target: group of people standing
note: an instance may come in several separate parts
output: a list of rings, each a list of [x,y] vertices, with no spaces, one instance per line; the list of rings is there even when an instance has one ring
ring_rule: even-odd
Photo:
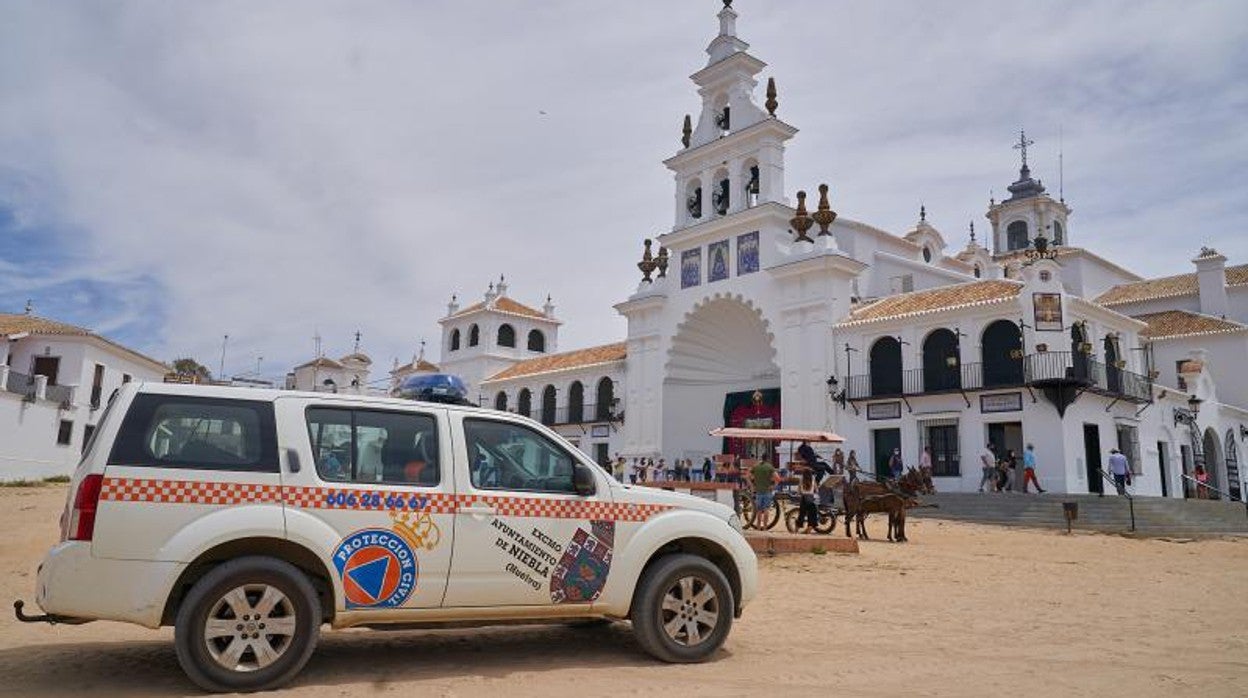
[[[701,464],[695,464],[693,459],[676,459],[670,462],[663,458],[656,459],[635,457],[630,464],[626,459],[617,454],[611,468],[612,475],[619,481],[634,484],[648,482],[716,482],[715,462],[707,456]]]
[[[991,492],[1013,492],[1018,486],[1017,479],[1020,463],[1016,452],[1012,449],[1007,449],[1002,456],[998,456],[996,446],[990,441],[980,453],[981,471],[982,475],[979,487],[979,492],[984,492],[986,485]],[[1027,443],[1021,461],[1023,476],[1022,491],[1028,494],[1030,485],[1034,484],[1038,494],[1047,491],[1041,487],[1036,474],[1036,458],[1033,444]]]

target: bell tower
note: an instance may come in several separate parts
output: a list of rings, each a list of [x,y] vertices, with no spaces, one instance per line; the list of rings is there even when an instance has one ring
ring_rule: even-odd
[[[1073,210],[1062,200],[1054,200],[1048,193],[1040,180],[1032,178],[1027,159],[1027,148],[1035,143],[1027,138],[1024,131],[1020,131],[1019,140],[1012,148],[1020,151],[1021,165],[1018,180],[1008,186],[1010,197],[998,203],[992,199],[986,216],[992,224],[993,234],[993,254],[999,256],[1026,249],[1032,246],[1032,241],[1042,233],[1052,245],[1065,246],[1070,244],[1067,217]]]
[[[675,174],[676,204],[674,231],[721,217],[767,202],[786,203],[784,192],[784,145],[798,130],[775,117],[779,105],[774,78],[768,80],[765,104],[761,107],[753,100],[759,74],[767,64],[748,53],[749,44],[736,35],[737,14],[733,9],[731,0],[725,0],[723,9],[718,14],[719,32],[706,49],[708,61],[706,66],[691,76],[701,99],[701,107],[695,122],[691,114],[685,116],[680,153],[664,162]]]

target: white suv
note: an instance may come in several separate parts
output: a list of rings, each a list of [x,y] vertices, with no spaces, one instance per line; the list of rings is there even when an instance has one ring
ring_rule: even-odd
[[[38,572],[37,602],[47,615],[19,619],[71,623],[100,619],[174,628],[177,657],[190,679],[214,692],[270,689],[292,679],[312,654],[322,622],[335,627],[630,618],[641,648],[663,661],[703,661],[723,643],[734,619],[756,591],[756,560],[730,507],[693,497],[618,484],[552,431],[526,418],[498,411],[395,399],[157,384],[129,385],[114,396],[74,476],[62,522],[62,541],[50,550]]]

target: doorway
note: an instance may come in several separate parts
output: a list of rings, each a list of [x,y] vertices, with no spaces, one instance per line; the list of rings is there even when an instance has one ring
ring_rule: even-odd
[[[1102,466],[1099,427],[1095,424],[1083,424],[1086,470],[1089,492],[1100,495],[1104,494],[1104,484],[1101,473]]]
[[[46,356],[41,356],[33,358],[31,376],[32,374],[32,381],[34,376],[45,376],[47,379],[47,386],[53,386],[58,385],[58,380],[60,357]]]
[[[873,429],[873,460],[877,479],[891,478],[891,473],[888,465],[890,457],[894,449],[900,448],[901,442],[900,428]]]
[[[1011,449],[1021,463],[1022,454],[1024,446],[1022,424],[1021,422],[1005,422],[988,424],[988,441],[992,444],[996,455],[999,460],[1007,458]]]
[[[1168,445],[1164,442],[1159,441],[1157,444],[1159,473],[1162,497],[1169,497],[1169,485],[1167,461]]]

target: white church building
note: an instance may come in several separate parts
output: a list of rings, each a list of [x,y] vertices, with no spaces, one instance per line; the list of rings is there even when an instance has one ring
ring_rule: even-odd
[[[687,116],[680,150],[663,162],[674,177],[672,230],[645,244],[638,287],[614,308],[628,320],[625,341],[561,353],[553,304],[537,310],[510,299],[501,279],[480,302],[461,309],[454,300],[443,319],[442,370],[462,374],[488,405],[532,415],[554,426],[594,456],[694,458],[745,447],[706,434],[719,425],[828,429],[843,435],[865,468],[879,470],[895,447],[910,466],[930,447],[938,489],[971,492],[980,485],[979,453],[990,443],[1000,456],[1034,443],[1040,482],[1052,492],[1099,492],[1108,487],[1100,472],[1112,447],[1131,459],[1135,494],[1182,497],[1191,487],[1181,476],[1203,463],[1211,472],[1211,484],[1238,497],[1242,488],[1237,452],[1248,431],[1248,376],[1248,265],[1226,267],[1226,258],[1207,247],[1196,254],[1194,272],[1148,280],[1079,246],[1068,203],[1052,197],[1027,166],[1027,138],[1020,133],[1021,168],[1005,199],[988,203],[988,239],[954,250],[922,211],[914,228],[899,235],[834,213],[826,186],[789,198],[783,156],[798,129],[780,119],[774,82],[769,79],[761,106],[756,100],[764,64],[736,34],[737,12],[725,5],[704,67],[691,76],[702,102],[697,117]]]

